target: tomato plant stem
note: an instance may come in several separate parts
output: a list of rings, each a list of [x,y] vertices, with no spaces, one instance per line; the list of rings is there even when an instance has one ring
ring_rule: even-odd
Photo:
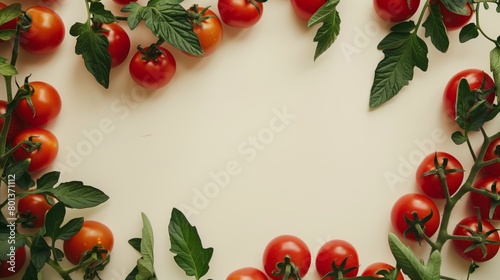
[[[482,28],[480,22],[480,15],[479,17],[480,12],[480,8],[481,4],[476,2],[475,9],[476,27],[477,29],[482,35],[484,37],[488,40],[495,44],[498,47],[500,47],[500,43],[495,40],[487,35]],[[477,2],[490,2],[488,1],[474,1]]]

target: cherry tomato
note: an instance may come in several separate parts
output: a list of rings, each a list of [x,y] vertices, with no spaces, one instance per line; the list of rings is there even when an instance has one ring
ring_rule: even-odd
[[[29,14],[32,20],[31,27],[26,31],[21,33],[19,45],[27,52],[35,54],[42,54],[49,53],[53,51],[62,44],[65,36],[65,28],[64,23],[59,15],[54,11],[46,7],[40,6],[34,6],[27,9],[25,13]]]
[[[26,256],[27,256],[25,247],[19,247],[12,255],[14,256],[9,256],[7,260],[2,260],[0,263],[0,278],[7,278],[16,275],[23,267],[26,261]],[[11,255],[11,252],[7,253]]]
[[[448,10],[444,4],[439,0],[435,0],[438,1],[438,2],[440,10],[443,20],[445,26],[448,31],[453,31],[461,28],[467,24],[473,16],[473,12],[472,8],[469,3],[466,3],[466,6],[469,12],[469,14],[468,15],[464,15],[456,14]],[[431,1],[434,2],[436,1]]]
[[[490,219],[490,212],[492,201],[492,199],[487,196],[474,192],[470,192],[470,196],[471,206],[475,209],[479,208],[482,219]],[[485,177],[475,182],[473,186],[478,189],[484,189],[490,192],[493,192],[492,187],[495,183],[496,189],[496,193],[500,193],[500,177]],[[496,207],[491,218],[493,220],[500,220],[500,207]]]
[[[17,21],[18,23],[18,18],[14,19],[13,19],[5,23],[0,26],[0,31],[3,30],[14,30],[16,29]],[[0,10],[1,10],[7,6],[5,3],[1,2],[0,3]],[[0,39],[0,43],[5,41]]]
[[[11,143],[14,138],[18,133],[24,129],[24,125],[21,120],[20,120],[16,114],[12,114],[11,116],[8,133],[7,134],[7,143]],[[0,101],[0,114],[5,114],[7,110],[7,101],[1,100]],[[0,120],[0,132],[3,128],[5,121],[5,117],[1,117]]]
[[[395,269],[392,265],[382,262],[377,262],[369,265],[365,268],[361,275],[362,276],[373,276],[376,278],[384,278],[384,276],[379,273],[384,271],[389,272]],[[404,276],[402,274],[400,270],[395,280],[404,280]]]
[[[222,21],[229,26],[241,28],[245,28],[250,27],[254,25],[259,21],[262,16],[263,12],[263,3],[255,0],[218,0],[218,10]]]
[[[57,138],[54,134],[47,130],[40,128],[26,128],[19,133],[13,140],[13,145],[17,145],[23,141],[31,139],[32,142],[41,143],[40,148],[29,151],[28,147],[24,144],[13,153],[14,158],[19,161],[27,159],[27,158],[31,159],[30,166],[28,170],[32,172],[39,171],[49,166],[54,161],[57,156],[59,147]]]
[[[130,39],[127,33],[119,24],[115,23],[108,24],[103,24],[101,28],[101,33],[107,37],[109,43],[108,50],[110,54],[112,59],[111,66],[112,68],[116,67],[121,64],[125,61],[129,53],[131,45]]]
[[[418,166],[416,173],[416,181],[421,190],[427,195],[432,198],[442,199],[446,197],[443,188],[440,178],[438,174],[424,175],[425,173],[436,171],[434,160],[436,156],[439,165],[443,165],[446,158],[447,162],[445,172],[446,180],[449,194],[452,195],[460,188],[465,173],[462,171],[453,172],[446,174],[446,172],[454,169],[459,170],[463,170],[461,163],[456,158],[449,154],[444,152],[438,152],[427,155]]]
[[[210,55],[219,47],[222,41],[223,37],[223,29],[222,24],[219,18],[212,10],[197,6],[194,6],[189,9],[190,13],[196,13],[203,18],[207,18],[202,21],[191,18],[191,20],[193,23],[193,30],[197,35],[201,45],[203,52],[203,57]]]
[[[288,256],[293,264],[295,264],[301,277],[302,277],[308,272],[311,262],[311,253],[306,243],[296,236],[290,235],[280,235],[269,242],[264,251],[263,258],[264,271],[272,280],[283,280],[283,275],[275,275],[272,273],[276,268],[276,264],[284,262],[286,256]]]
[[[373,4],[375,12],[379,17],[385,21],[392,22],[401,22],[406,20],[413,16],[416,12],[420,4],[420,0],[411,0],[409,4],[407,0],[373,0]]]
[[[469,250],[471,245],[475,245],[473,241],[461,240],[453,239],[452,242],[453,246],[458,254],[463,258],[469,261],[480,262],[484,262],[493,258],[499,252],[500,245],[496,244],[484,244],[485,251],[481,250],[481,245]],[[500,236],[498,231],[493,231],[495,228],[491,223],[485,220],[481,221],[482,229],[480,230],[478,219],[475,215],[471,217],[467,217],[458,222],[453,232],[453,235],[460,236],[473,236],[477,234],[484,236],[487,232],[492,231],[489,235],[485,236],[485,240],[496,242],[500,242]]]
[[[414,219],[412,213],[416,213],[420,221],[432,213],[432,217],[422,226],[424,232],[429,238],[438,230],[440,222],[440,213],[435,203],[428,197],[421,194],[411,193],[401,196],[395,203],[391,211],[391,222],[396,231],[400,234],[404,235],[409,226],[405,220],[404,216],[413,221]],[[411,231],[404,236],[408,239],[415,241],[417,240],[416,235]]]
[[[30,194],[18,200],[18,212],[21,216],[25,216],[29,214],[29,216],[35,218],[31,221],[32,225],[31,228],[40,228],[44,225],[45,217],[46,212],[52,208],[52,205],[48,203],[44,195],[40,194]]]
[[[326,0],[291,0],[291,4],[293,9],[295,13],[299,18],[303,20],[308,21],[312,16],[320,7],[326,3]]]
[[[91,220],[85,220],[80,231],[69,239],[63,242],[63,250],[66,257],[72,264],[78,264],[83,253],[92,249],[96,244],[111,252],[114,244],[114,237],[112,232],[109,227],[100,222]]]
[[[31,97],[31,100],[34,107],[34,111],[29,105],[26,99],[21,100],[15,110],[15,112],[21,121],[30,126],[42,126],[47,124],[54,120],[60,113],[62,105],[61,98],[57,90],[51,85],[47,83],[39,81],[29,82],[34,91]]]
[[[143,52],[147,52],[151,49],[147,46],[144,51],[138,50],[132,58],[129,64],[129,71],[132,78],[137,84],[147,89],[157,89],[166,86],[172,79],[176,71],[176,62],[172,54],[166,49],[162,47],[157,47],[158,53],[154,54],[152,58]]]
[[[487,161],[499,158],[499,155],[495,153],[496,149],[500,149],[498,146],[500,146],[500,138],[496,138],[489,144],[485,153],[483,160]],[[482,172],[483,172],[491,176],[500,176],[500,162],[499,162],[485,166],[482,168]]]
[[[444,90],[443,97],[443,108],[445,112],[450,119],[455,120],[456,118],[456,105],[458,85],[459,85],[461,79],[464,78],[468,81],[471,91],[480,90],[483,83],[483,79],[485,81],[484,86],[481,90],[487,91],[495,88],[495,83],[493,79],[487,74],[483,71],[478,69],[465,69],[455,74],[448,82]],[[494,90],[490,93],[484,98],[491,104],[494,102],[496,93]]]
[[[253,267],[244,267],[246,268],[241,268],[236,270],[232,272],[227,276],[226,280],[268,280],[268,279],[265,273],[258,269]]]
[[[359,268],[359,260],[357,252],[353,245],[346,241],[337,239],[335,240],[331,240],[322,245],[317,254],[315,263],[317,271],[322,278],[328,280],[335,280],[336,278],[332,276],[325,277],[326,274],[333,271],[333,262],[336,268],[341,268],[342,262],[346,261],[345,265],[342,269],[343,271],[343,276],[347,278],[354,277],[357,275]]]
[[[137,2],[137,0],[112,0],[116,3],[122,5],[126,5],[131,3],[132,2]]]

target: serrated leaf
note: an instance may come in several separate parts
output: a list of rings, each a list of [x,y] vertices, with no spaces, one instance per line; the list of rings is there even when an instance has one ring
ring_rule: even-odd
[[[468,41],[476,38],[479,36],[479,32],[477,27],[475,23],[469,23],[462,28],[459,33],[459,41],[462,43],[464,43]]]
[[[31,176],[28,170],[30,163],[30,159],[25,159],[27,160],[19,161],[15,161],[9,164],[6,169],[4,173],[14,175],[16,180],[16,185],[26,191],[30,189],[33,185],[34,187],[34,182],[31,178]]]
[[[111,11],[105,9],[105,5],[100,2],[91,2],[89,9],[89,11],[93,16],[93,20],[99,22],[109,24],[117,21],[116,17],[115,17]]]
[[[383,38],[379,44],[377,45],[377,49],[381,50],[388,49],[392,49],[400,47],[406,43],[411,35],[410,33],[398,32],[391,32]]]
[[[183,269],[188,276],[194,276],[198,280],[208,272],[210,260],[213,254],[213,248],[203,248],[201,240],[196,228],[197,227],[192,226],[182,212],[175,208],[173,208],[168,228],[171,245],[170,251],[175,254],[174,259],[178,266]]]
[[[142,20],[143,18],[142,12],[144,11],[144,7],[139,4],[135,2],[129,2],[131,3],[125,6],[121,9],[122,12],[129,13],[129,15],[127,18],[127,22],[128,24],[130,29],[133,30],[137,27]]]
[[[337,6],[340,0],[329,0],[318,9],[308,21],[308,29],[318,24],[322,23],[322,25],[317,31],[313,41],[318,43],[315,51],[314,60],[315,60],[322,54],[331,47],[337,38],[340,32],[340,27],[341,21],[339,12],[337,10]]]
[[[497,46],[490,51],[490,70],[491,70],[493,74],[493,78],[495,82],[496,89],[500,89],[500,47]],[[499,99],[500,101],[500,90],[496,90],[497,99]]]
[[[54,240],[56,240],[60,226],[61,226],[65,216],[66,212],[64,205],[61,203],[56,203],[51,209],[47,211],[45,218],[45,225],[44,223],[45,231],[45,236],[49,236],[50,237]]]
[[[441,255],[439,251],[435,250],[431,253],[431,254],[427,263],[425,267],[425,277],[422,279],[431,280],[440,280],[441,278],[440,270],[441,266]]]
[[[447,35],[446,28],[444,24],[438,2],[433,2],[435,3],[430,4],[430,12],[426,19],[422,25],[425,29],[425,37],[430,37],[432,43],[438,50],[442,52],[446,52],[449,46],[449,39]]]
[[[51,248],[40,234],[37,233],[34,237],[32,241],[32,243],[30,247],[31,263],[33,264],[37,271],[40,271],[43,267],[44,266],[46,261],[50,258],[51,252]]]
[[[471,13],[470,12],[466,6],[466,4],[468,0],[440,0],[443,4],[450,12],[461,15],[468,15]]]
[[[109,198],[105,193],[98,189],[90,186],[85,185],[81,182],[77,181],[73,181],[71,182],[61,183],[58,187],[51,189],[49,192],[67,207],[71,208],[80,209],[89,208],[97,206],[103,203],[109,199]]]
[[[22,7],[21,3],[14,3],[4,7],[4,8],[0,10],[0,25],[2,25],[20,16],[22,12]]]
[[[401,267],[402,271],[412,279],[425,279],[425,269],[423,265],[415,255],[411,249],[403,244],[395,234],[391,233],[389,235],[389,246],[391,251],[397,262],[398,267]]]

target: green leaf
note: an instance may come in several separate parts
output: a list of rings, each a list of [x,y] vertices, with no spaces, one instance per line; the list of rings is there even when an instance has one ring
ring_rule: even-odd
[[[422,25],[425,29],[425,37],[430,37],[433,44],[438,50],[442,52],[446,52],[449,46],[449,40],[447,35],[446,28],[443,21],[438,2],[434,2],[430,4],[430,12],[428,16]]]
[[[15,3],[7,6],[0,10],[0,25],[2,25],[20,16],[22,12],[21,5],[21,3]]]
[[[427,264],[425,267],[425,275],[424,279],[429,280],[440,280],[441,278],[440,272],[441,262],[441,255],[439,251],[435,250],[431,253]]]
[[[56,171],[52,171],[54,172],[50,172],[43,175],[38,179],[37,180],[36,184],[37,186],[37,190],[49,189],[53,188],[58,181],[60,176],[60,172]]]
[[[136,280],[136,278],[138,275],[139,271],[137,266],[135,266],[133,270],[129,273],[125,279],[126,280]]]
[[[16,30],[13,30],[7,29],[5,30],[1,30],[0,33],[0,39],[4,41],[8,41],[9,40],[13,37],[15,36]]]
[[[308,29],[318,24],[322,23],[322,26],[318,29],[313,41],[318,43],[315,51],[314,60],[315,60],[322,54],[331,47],[337,38],[340,32],[340,27],[341,21],[339,12],[337,10],[337,6],[341,0],[329,0],[319,8],[308,21]]]
[[[0,260],[3,260],[8,258],[10,253],[11,253],[11,246],[15,246],[15,249],[25,246],[27,240],[26,237],[18,234],[15,235],[14,239],[9,239],[11,231],[12,228],[8,228],[6,224],[0,223]]]
[[[484,100],[478,101],[476,98],[476,94],[472,92],[466,79],[462,78],[459,83],[457,91],[456,112],[456,121],[460,128],[464,129],[466,132],[471,131],[478,131],[488,119],[490,111],[486,105],[486,101]]]
[[[142,257],[138,260],[137,264],[140,276],[148,279],[155,275],[154,266],[154,251],[153,253],[154,245],[154,239],[153,230],[150,222],[146,215],[142,213],[143,226],[142,231],[142,239],[140,243],[140,250]]]
[[[34,237],[31,246],[30,245],[31,263],[33,264],[37,271],[40,271],[43,267],[44,266],[46,261],[50,258],[51,252],[51,248],[40,234],[39,231]]]
[[[451,137],[452,141],[457,145],[460,145],[465,143],[466,141],[467,143],[467,137],[460,132],[461,131],[457,131],[453,133]]]
[[[62,203],[56,203],[51,209],[47,211],[45,218],[45,225],[44,223],[45,231],[45,236],[51,237],[54,240],[56,240],[60,226],[61,226],[64,219],[66,213],[66,209]]]
[[[192,226],[182,212],[175,208],[173,208],[168,228],[171,245],[170,251],[175,254],[174,259],[178,266],[183,269],[188,276],[194,276],[198,280],[208,272],[210,260],[213,254],[213,248],[203,248],[202,243],[197,231],[196,227]]]
[[[25,159],[27,160],[19,161],[14,161],[8,164],[5,171],[6,174],[13,175],[15,176],[16,184],[22,189],[26,191],[30,189],[33,185],[34,187],[34,182],[31,178],[31,176],[28,170],[30,163],[30,159]]]
[[[466,2],[467,4],[468,0],[440,0],[443,4],[450,12],[461,15],[470,15],[470,12],[466,6]]]
[[[24,274],[22,280],[40,280],[41,278],[42,277],[38,277],[38,273],[39,273],[34,265],[30,262],[26,269]]]
[[[18,74],[17,69],[9,63],[4,62],[0,62],[0,75],[8,77],[14,76]]]
[[[479,36],[479,32],[477,27],[475,23],[474,24],[473,22],[466,25],[460,30],[459,37],[459,41],[462,43],[464,43],[468,41],[476,38]]]
[[[426,271],[423,265],[414,254],[412,250],[408,247],[404,245],[396,235],[390,232],[389,237],[389,246],[391,251],[397,262],[398,267],[401,267],[402,271],[412,279],[426,279],[425,276]]]
[[[409,33],[396,32],[392,32],[382,39],[382,41],[378,44],[377,48],[380,50],[388,49],[392,49],[400,47],[406,44],[410,36],[413,36]]]
[[[491,70],[493,74],[493,78],[495,82],[496,89],[500,89],[500,47],[497,46],[490,51],[490,70]],[[496,90],[497,99],[499,99],[500,101],[500,90]]]
[[[108,23],[106,24],[112,23],[117,21],[116,17],[115,17],[111,11],[105,9],[105,6],[100,2],[91,2],[89,9],[89,11],[93,16],[93,21],[95,21],[103,23]]]
[[[391,27],[391,31],[393,32],[404,33],[409,33],[415,30],[416,26],[414,22],[412,20],[408,20],[410,21],[401,22]]]
[[[62,183],[56,188],[50,190],[49,192],[67,207],[72,208],[81,209],[95,207],[108,200],[109,198],[105,193],[98,189],[93,187],[84,185],[82,182],[76,181],[71,181],[73,182]]]
[[[57,239],[63,240],[67,240],[79,232],[83,225],[84,220],[85,219],[81,217],[79,218],[74,218],[69,221],[63,226],[60,228],[58,234]]]
[[[133,238],[128,241],[129,245],[131,245],[136,251],[140,253],[141,251],[141,240],[143,239],[139,238]]]

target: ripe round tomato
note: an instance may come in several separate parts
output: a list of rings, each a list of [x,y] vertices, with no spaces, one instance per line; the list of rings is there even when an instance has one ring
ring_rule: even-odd
[[[11,143],[14,138],[18,133],[24,129],[24,125],[21,120],[20,120],[16,114],[12,114],[11,116],[8,133],[7,134],[7,143]],[[0,114],[5,114],[7,110],[7,101],[3,100],[0,100]],[[0,120],[0,132],[3,128],[5,121],[5,117],[1,117]]]
[[[110,252],[112,251],[114,243],[114,237],[109,227],[100,222],[91,220],[85,220],[80,231],[69,239],[63,242],[63,250],[66,257],[72,264],[76,265],[78,264],[83,253],[92,249],[95,245],[99,245]]]
[[[303,20],[308,21],[312,16],[320,7],[326,3],[326,0],[291,0],[291,4],[293,9],[295,13],[299,18]]]
[[[7,278],[16,275],[23,267],[26,261],[26,251],[25,247],[19,247],[15,252],[13,258],[12,260],[10,256],[8,260],[2,260],[0,263],[0,278]]]
[[[337,239],[335,240],[331,240],[322,245],[317,254],[315,263],[317,271],[322,278],[328,280],[335,280],[336,278],[332,276],[325,277],[326,274],[333,271],[333,262],[336,268],[341,268],[341,264],[346,260],[345,266],[342,268],[343,272],[343,276],[347,278],[354,277],[357,275],[359,268],[359,260],[357,252],[353,245],[346,241]]]
[[[407,0],[373,0],[373,4],[375,12],[379,17],[385,21],[392,22],[401,22],[406,20],[413,16],[416,12],[420,4],[420,0],[411,0],[409,5]]]
[[[274,280],[283,280],[283,275],[274,275],[272,271],[275,271],[277,263],[283,263],[287,255],[293,264],[295,264],[301,277],[303,277],[308,272],[311,262],[311,256],[309,248],[304,241],[297,237],[292,235],[280,235],[270,241],[264,250],[263,259],[264,270],[269,277]]]
[[[259,21],[262,16],[263,12],[263,3],[255,0],[218,0],[218,10],[222,21],[229,26],[241,28],[245,28],[250,27],[254,25]]]
[[[198,15],[194,18],[190,18],[193,24],[193,30],[197,35],[201,45],[203,52],[203,57],[210,55],[219,47],[222,41],[223,35],[223,29],[222,24],[218,16],[210,9],[205,8],[197,6],[194,6],[189,9],[189,14],[194,13]]]
[[[490,212],[492,201],[492,199],[484,195],[475,192],[471,192],[469,197],[471,202],[471,206],[475,209],[479,208],[482,219],[490,219]],[[492,189],[493,184],[496,184],[496,193],[500,193],[500,177],[485,177],[475,182],[473,186],[478,189],[484,189],[490,192],[493,192]],[[496,207],[491,218],[493,220],[500,220],[500,207]]]
[[[497,138],[492,141],[488,146],[483,159],[485,161],[487,161],[499,158],[499,156],[495,152],[497,148],[497,146],[500,146],[500,138]],[[491,176],[500,176],[500,162],[492,164],[483,167],[481,171]]]
[[[439,5],[440,10],[443,20],[445,26],[448,31],[453,31],[461,28],[467,24],[473,16],[473,12],[472,8],[469,3],[466,3],[466,6],[469,11],[469,15],[464,15],[456,14],[448,10],[444,4],[439,0],[437,0]]]
[[[3,30],[14,30],[16,29],[17,21],[18,23],[18,18],[14,19],[13,19],[5,23],[0,26],[0,31]],[[5,3],[1,2],[0,3],[0,10],[1,10],[7,6]],[[5,41],[0,39],[0,43]]]
[[[176,62],[172,54],[166,49],[162,47],[157,47],[157,53],[150,57],[141,50],[136,51],[129,64],[129,71],[132,78],[138,85],[151,90],[160,88],[166,86],[172,79],[176,71]],[[147,47],[143,49],[146,53],[151,49]]]
[[[439,210],[434,202],[426,196],[421,194],[411,193],[401,196],[395,203],[391,211],[391,223],[398,233],[410,240],[416,241],[417,238],[413,231],[409,231],[405,236],[405,232],[409,227],[404,217],[406,217],[412,221],[414,220],[412,213],[416,213],[420,221],[432,213],[432,216],[422,227],[426,236],[430,237],[438,230],[440,222],[440,215]]]
[[[443,97],[443,108],[445,112],[450,119],[455,120],[456,118],[456,105],[458,85],[459,85],[461,79],[464,78],[468,81],[471,91],[480,90],[484,79],[485,81],[484,88],[481,90],[487,91],[495,88],[495,84],[493,79],[487,74],[483,71],[478,69],[465,69],[455,74],[448,82],[444,90]],[[484,98],[491,104],[494,102],[496,93],[493,91]]]
[[[40,149],[35,149],[31,151],[26,150],[28,147],[24,144],[13,153],[14,158],[19,161],[27,159],[31,159],[30,166],[28,170],[32,172],[39,171],[49,166],[54,161],[57,156],[59,147],[57,138],[54,134],[47,130],[40,128],[27,128],[23,130],[14,138],[13,143],[14,146],[20,143],[24,140],[29,140],[31,137],[31,141],[37,143],[41,143]]]
[[[226,280],[268,280],[268,279],[265,273],[258,269],[253,267],[244,267],[246,268],[241,268],[236,270],[232,272],[227,276]]]
[[[467,250],[475,243],[472,241],[452,239],[453,246],[458,254],[463,258],[469,261],[480,262],[484,262],[493,258],[499,252],[500,245],[496,244],[484,244],[485,253],[481,248],[481,246],[477,246],[471,250]],[[478,219],[475,215],[471,217],[467,217],[458,222],[453,232],[453,235],[460,236],[473,236],[477,234],[483,235],[490,231],[494,230],[495,228],[491,223],[485,220],[482,220],[482,229],[480,232]],[[496,242],[500,242],[500,236],[498,231],[494,231],[487,236],[484,236],[485,240]]]
[[[53,51],[62,44],[65,36],[65,28],[64,23],[59,15],[54,11],[46,7],[40,6],[32,6],[26,10],[26,13],[30,15],[32,20],[31,26],[28,30],[21,33],[19,45],[27,52],[35,54],[42,54],[49,53]]]
[[[131,45],[130,39],[127,33],[119,24],[115,23],[108,24],[102,24],[100,32],[106,36],[109,43],[108,50],[110,54],[112,59],[111,66],[112,68],[116,67],[125,61],[129,53]]]
[[[131,2],[137,2],[137,0],[112,0],[116,3],[122,5],[126,5],[130,3]]]
[[[373,276],[376,278],[383,278],[385,277],[379,273],[385,271],[389,272],[394,269],[396,269],[392,265],[382,262],[377,262],[369,265],[365,268],[361,275],[362,276]],[[404,278],[400,270],[395,280],[404,280]]]
[[[455,169],[458,170],[464,170],[460,162],[453,156],[445,152],[437,152],[428,155],[424,158],[418,167],[416,173],[416,181],[421,190],[427,195],[432,198],[441,199],[445,198],[445,194],[443,188],[440,178],[438,174],[423,175],[436,169],[434,162],[435,157],[437,157],[437,161],[439,165],[443,165],[446,158],[447,162],[445,169],[445,172]],[[464,175],[464,171],[459,171],[446,174],[446,180],[449,194],[452,195],[458,190],[462,183]]]
[[[30,126],[42,126],[48,124],[57,117],[60,113],[62,105],[61,98],[57,90],[51,85],[47,83],[39,81],[31,82],[30,83],[34,91],[31,97],[31,99],[35,112],[30,107],[26,99],[21,100],[15,110],[15,112],[21,121]]]
[[[18,200],[18,212],[21,216],[25,216],[29,215],[34,218],[31,222],[32,224],[31,228],[40,228],[44,225],[45,217],[46,212],[52,208],[52,205],[48,203],[44,195],[40,194],[30,194]]]

